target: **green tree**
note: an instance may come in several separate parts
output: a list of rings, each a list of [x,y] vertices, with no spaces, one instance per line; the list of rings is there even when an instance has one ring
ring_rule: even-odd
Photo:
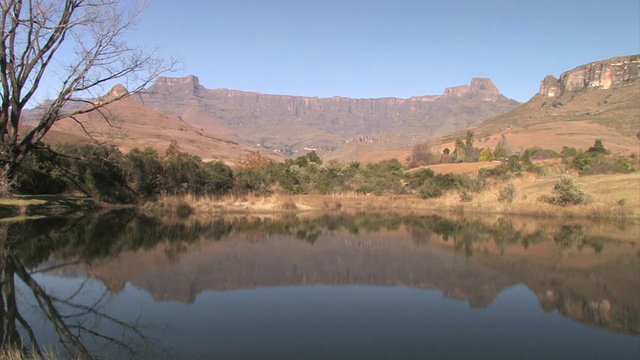
[[[592,147],[590,147],[587,151],[588,153],[595,154],[606,154],[610,152],[604,147],[604,146],[601,139],[597,139]]]
[[[205,182],[206,182],[204,190],[206,194],[214,195],[218,196],[226,194],[233,188],[235,179],[234,178],[233,170],[227,165],[219,161],[212,162],[204,163]]]
[[[135,148],[128,153],[124,158],[123,167],[129,183],[131,187],[139,196],[145,197],[154,197],[161,194],[163,181],[162,178],[164,174],[163,165],[158,153],[154,148],[147,147],[142,150]]]
[[[493,152],[489,148],[485,148],[480,154],[479,159],[479,161],[492,161],[496,159]]]
[[[495,158],[500,159],[507,158],[508,154],[507,153],[507,149],[503,146],[499,144],[498,144],[494,150],[494,154]]]

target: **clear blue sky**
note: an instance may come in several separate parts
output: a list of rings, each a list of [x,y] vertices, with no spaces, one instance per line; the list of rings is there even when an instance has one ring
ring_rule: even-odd
[[[206,88],[226,88],[266,93],[325,97],[340,96],[359,98],[400,97],[441,94],[446,87],[469,84],[471,77],[490,77],[504,95],[525,102],[538,91],[540,82],[548,73],[558,76],[562,72],[592,61],[640,52],[640,1],[636,0],[450,0],[184,0],[150,0],[131,41],[163,45],[165,55],[181,57],[183,64],[182,69],[167,76],[197,75]]]

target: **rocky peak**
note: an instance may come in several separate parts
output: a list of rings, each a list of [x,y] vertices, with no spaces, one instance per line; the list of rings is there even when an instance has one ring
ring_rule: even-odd
[[[547,75],[541,83],[539,94],[548,96],[549,97],[554,97],[560,95],[562,92],[562,85],[556,77],[552,75]]]
[[[129,93],[125,86],[121,84],[117,84],[108,92],[104,96],[100,97],[93,102],[96,104],[101,104],[106,102],[110,102],[114,100],[123,98],[128,96]]]
[[[607,89],[618,88],[626,85],[640,77],[640,55],[632,55],[628,56],[616,57],[606,60],[594,62],[580,66],[568,71],[562,73],[559,80],[551,75],[547,76],[542,82],[539,94],[551,97],[557,96],[561,94],[565,91],[573,91],[588,88]]]
[[[443,97],[448,98],[468,98],[479,99],[485,101],[490,101],[495,102],[501,95],[498,89],[490,79],[486,78],[473,78],[470,85],[463,85],[454,87],[446,88]]]
[[[107,95],[108,96],[116,98],[124,97],[128,95],[129,95],[129,93],[127,89],[124,85],[120,84],[117,84],[111,89]]]
[[[153,85],[149,89],[150,91],[157,92],[162,92],[181,93],[187,95],[198,95],[200,91],[205,88],[201,85],[200,85],[198,77],[193,75],[189,75],[181,78],[163,77],[158,77]]]

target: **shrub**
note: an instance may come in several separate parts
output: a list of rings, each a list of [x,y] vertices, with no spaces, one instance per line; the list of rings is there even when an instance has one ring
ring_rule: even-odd
[[[564,146],[563,147],[560,154],[562,158],[566,158],[573,157],[577,156],[579,152],[576,148],[572,147]]]
[[[428,179],[420,188],[419,193],[420,197],[424,199],[429,198],[436,198],[442,196],[444,193],[443,189],[437,184],[437,182],[432,179]]]
[[[501,189],[499,191],[498,201],[501,202],[505,202],[512,203],[515,198],[516,193],[516,189],[514,185],[510,183],[505,186]]]
[[[460,201],[463,202],[469,202],[473,200],[473,196],[466,190],[462,190],[460,193]]]
[[[604,146],[601,139],[597,139],[592,147],[590,147],[587,151],[588,153],[597,154],[608,154],[609,152]]]
[[[588,165],[580,169],[580,174],[583,175],[605,174],[616,173],[627,173],[633,171],[633,168],[628,158],[621,156],[611,156],[601,155],[590,158]]]
[[[523,155],[523,160],[526,162],[530,162],[530,160],[537,160],[557,158],[561,157],[561,155],[555,151],[550,149],[545,149],[537,146],[530,148],[526,149]]]
[[[575,183],[572,177],[566,175],[559,178],[554,184],[551,196],[544,196],[539,200],[556,205],[564,206],[580,204],[585,202],[586,197],[584,192]]]
[[[479,157],[479,161],[484,162],[488,161],[492,161],[496,159],[496,157],[493,152],[489,148],[485,148],[480,154]]]
[[[435,173],[429,168],[423,168],[409,175],[408,181],[409,185],[413,188],[418,188],[424,184],[426,180],[434,177]]]

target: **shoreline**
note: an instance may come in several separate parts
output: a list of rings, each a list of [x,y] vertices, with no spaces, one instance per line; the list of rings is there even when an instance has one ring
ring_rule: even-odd
[[[395,195],[380,195],[349,193],[322,195],[295,195],[275,194],[262,197],[250,195],[214,197],[178,196],[167,196],[139,205],[116,205],[99,203],[88,197],[52,195],[18,196],[0,199],[0,221],[7,221],[38,217],[67,216],[75,213],[114,209],[131,208],[155,215],[199,216],[233,214],[295,214],[333,211],[378,212],[443,212],[461,214],[487,214],[562,219],[588,219],[640,221],[640,172],[631,174],[597,175],[576,178],[576,182],[588,196],[587,204],[564,206],[547,204],[539,201],[539,196],[551,193],[555,177],[521,176],[502,183],[497,183],[478,193],[471,193],[465,200],[457,191],[450,192],[438,198],[422,199],[415,194]],[[516,188],[513,202],[499,202],[499,190],[509,184]]]

